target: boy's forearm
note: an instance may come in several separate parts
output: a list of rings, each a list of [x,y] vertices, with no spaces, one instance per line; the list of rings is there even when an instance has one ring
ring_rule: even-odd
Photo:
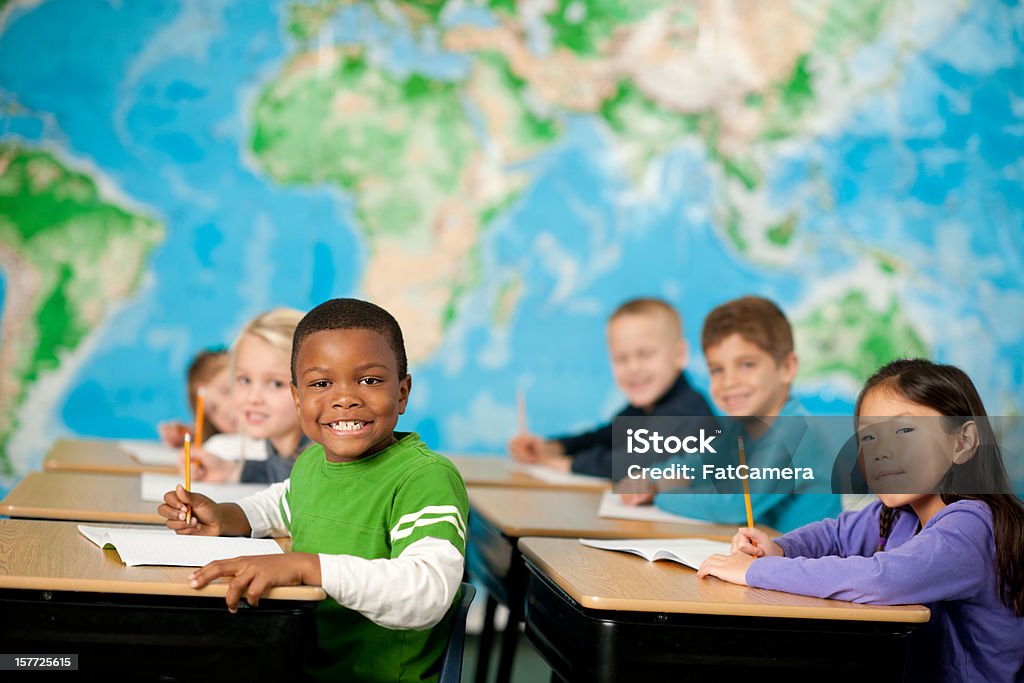
[[[252,530],[249,521],[241,507],[235,503],[222,503],[217,506],[218,516],[221,524],[220,535],[225,536],[251,536]]]
[[[290,555],[294,558],[299,568],[302,584],[312,586],[323,586],[320,557],[318,554],[310,553],[291,553]]]

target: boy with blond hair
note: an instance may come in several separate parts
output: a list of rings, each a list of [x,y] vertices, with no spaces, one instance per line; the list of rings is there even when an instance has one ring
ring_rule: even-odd
[[[669,416],[708,417],[711,412],[706,400],[690,386],[684,371],[687,363],[688,348],[683,335],[681,316],[669,303],[657,298],[639,298],[628,301],[617,308],[609,318],[607,330],[608,347],[615,382],[630,402],[615,417]],[[593,430],[578,434],[547,439],[533,434],[518,434],[509,443],[508,448],[514,459],[520,462],[545,465],[556,470],[607,477],[612,477],[613,427],[611,421]]]

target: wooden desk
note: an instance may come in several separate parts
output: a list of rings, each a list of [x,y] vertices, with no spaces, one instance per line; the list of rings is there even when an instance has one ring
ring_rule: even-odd
[[[534,477],[524,472],[513,469],[513,462],[509,457],[452,455],[445,455],[459,470],[467,486],[586,491],[599,491],[610,488],[610,483],[605,481],[572,483],[550,483]]]
[[[156,512],[157,503],[141,500],[140,477],[76,473],[30,473],[15,486],[0,503],[0,514],[20,518],[106,522],[163,524],[164,520]]]
[[[172,466],[142,465],[113,440],[85,439],[58,439],[45,457],[43,464],[45,470],[51,472],[86,472],[90,473],[131,475],[146,472],[173,474],[178,470]]]
[[[488,592],[484,625],[481,636],[480,653],[489,653],[494,635],[493,617],[498,603],[508,606],[510,627],[506,628],[503,639],[497,682],[509,681],[518,631],[516,626],[522,618],[526,584],[526,570],[517,547],[518,539],[528,536],[567,538],[655,538],[694,537],[728,541],[736,532],[735,525],[657,523],[599,518],[597,514],[601,492],[490,488],[469,488],[470,516],[469,525],[471,542],[467,554],[467,565],[470,575],[484,584]],[[481,683],[486,680],[488,657],[480,656],[476,680]],[[764,529],[775,535],[774,530]]]
[[[198,591],[187,586],[188,567],[125,567],[114,550],[102,550],[78,533],[75,523],[27,520],[0,520],[0,608],[5,618],[0,621],[0,640],[14,653],[78,654],[78,675],[91,680],[197,680],[282,680],[293,678],[308,643],[313,642],[312,609],[325,595],[322,589],[308,586],[273,588],[255,608],[245,607],[230,615],[223,601],[228,584],[219,581]]]
[[[715,579],[698,580],[695,571],[672,562],[651,563],[636,556],[584,547],[574,539],[528,538],[518,542],[528,571],[525,619],[528,637],[559,677],[571,681],[656,680],[686,672],[687,676],[709,676],[716,680],[777,680],[902,680],[910,634],[931,615],[924,606],[873,606],[805,597],[732,585]]]

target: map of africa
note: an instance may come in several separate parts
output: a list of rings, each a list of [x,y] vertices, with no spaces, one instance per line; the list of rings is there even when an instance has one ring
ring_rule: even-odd
[[[714,305],[751,292],[778,300],[794,322],[801,365],[797,392],[816,413],[846,415],[862,379],[892,357],[924,355],[960,365],[975,379],[992,414],[1017,415],[1024,409],[1024,9],[1013,0],[761,0],[537,0],[353,2],[8,0],[0,7],[0,487],[34,468],[54,438],[70,434],[146,438],[160,419],[187,416],[182,372],[196,349],[228,342],[246,319],[277,304],[306,309],[333,295],[367,297],[393,312],[404,328],[415,380],[410,410],[400,424],[441,450],[499,451],[516,428],[515,393],[526,392],[531,430],[546,433],[587,427],[621,405],[603,349],[603,321],[615,306],[633,295],[660,295],[677,305],[686,319],[692,380],[705,391],[708,377],[699,352],[700,320]]]

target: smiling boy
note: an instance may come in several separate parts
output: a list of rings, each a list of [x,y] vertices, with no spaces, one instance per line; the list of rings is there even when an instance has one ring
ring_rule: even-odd
[[[393,431],[410,398],[411,384],[401,331],[393,317],[378,306],[354,299],[334,299],[311,310],[297,326],[292,349],[292,392],[303,432],[317,442],[296,461],[290,480],[234,504],[220,504],[180,488],[167,494],[159,511],[177,533],[212,535],[292,536],[291,554],[242,558],[211,563],[190,575],[190,586],[200,588],[218,577],[233,576],[226,598],[232,612],[243,595],[251,605],[272,586],[304,584],[322,586],[330,598],[317,607],[317,645],[306,672],[321,680],[434,680],[448,635],[449,614],[463,575],[467,502],[463,480],[450,462],[428,449],[416,434]],[[185,524],[184,505],[193,505],[192,525]]]
[[[706,318],[702,332],[702,343],[710,377],[710,392],[715,405],[731,419],[721,441],[733,443],[740,428],[747,435],[749,449],[772,457],[782,455],[794,465],[819,464],[831,455],[827,439],[804,420],[809,414],[800,402],[791,395],[791,387],[798,369],[791,326],[783,313],[775,303],[765,298],[749,296],[727,302],[712,310]],[[805,484],[787,493],[756,493],[751,495],[754,519],[782,531],[787,531],[807,523],[839,514],[841,507],[840,496],[824,493],[821,485]],[[664,492],[654,496],[654,503],[660,508],[682,516],[724,523],[739,522],[744,519],[745,509],[742,493],[697,494],[682,492]],[[635,496],[627,501],[636,504],[651,500]],[[783,422],[778,417],[795,418]]]
[[[652,298],[628,300],[609,317],[607,332],[608,346],[614,380],[626,397],[629,403],[616,417],[670,416],[706,417],[712,414],[705,398],[691,388],[684,372],[687,363],[688,349],[682,333],[682,321],[677,311],[665,301]],[[509,451],[517,461],[544,465],[556,470],[610,477],[613,469],[613,426],[610,422],[593,430],[579,434],[548,439],[532,434],[518,434],[509,443]]]

